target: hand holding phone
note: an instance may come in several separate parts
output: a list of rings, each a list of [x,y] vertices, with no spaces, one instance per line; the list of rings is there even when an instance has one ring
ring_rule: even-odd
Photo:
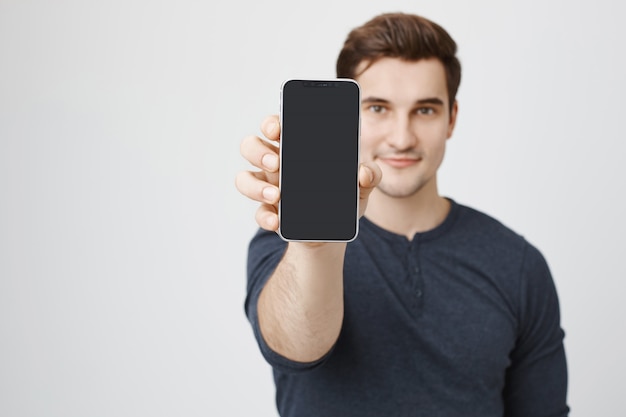
[[[359,188],[358,180],[360,125],[360,88],[354,80],[346,79],[318,80],[290,80],[284,82],[281,89],[280,187],[279,218],[279,235],[287,241],[351,241],[358,235]]]

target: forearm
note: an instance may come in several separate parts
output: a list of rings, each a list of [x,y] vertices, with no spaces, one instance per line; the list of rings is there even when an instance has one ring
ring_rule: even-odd
[[[258,303],[258,312],[259,324],[263,337],[270,348],[288,359],[301,362],[310,362],[318,359],[328,352],[335,342],[341,329],[343,318],[343,266],[346,244],[340,243],[308,244],[291,242],[288,247],[283,258],[261,292]]]

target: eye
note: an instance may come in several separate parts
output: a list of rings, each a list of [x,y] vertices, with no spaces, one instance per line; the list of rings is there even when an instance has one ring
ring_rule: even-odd
[[[385,112],[386,112],[386,108],[384,106],[373,104],[368,107],[368,110],[374,113],[381,114]]]
[[[435,113],[435,109],[431,107],[421,107],[417,109],[416,108],[416,113],[422,115],[431,115]]]

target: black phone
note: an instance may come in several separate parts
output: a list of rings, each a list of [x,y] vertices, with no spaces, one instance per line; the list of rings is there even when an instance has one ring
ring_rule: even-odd
[[[359,196],[358,179],[360,136],[360,87],[356,81],[348,79],[311,80],[291,79],[282,83],[281,90],[281,104],[280,173],[279,184],[281,197],[279,203],[279,235],[286,241],[350,241],[355,239],[358,233],[358,206]]]

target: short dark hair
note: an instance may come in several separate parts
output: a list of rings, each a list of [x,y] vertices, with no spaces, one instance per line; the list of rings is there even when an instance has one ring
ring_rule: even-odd
[[[409,61],[414,61],[422,59],[435,58],[441,61],[445,69],[449,103],[450,109],[455,100],[461,78],[461,67],[459,59],[456,57],[457,45],[450,35],[439,25],[421,16],[402,13],[386,13],[377,16],[350,32],[339,54],[336,65],[337,77],[342,78],[355,78],[361,74],[356,73],[357,67],[364,61],[368,63],[367,68],[376,61],[384,57],[398,58]]]

